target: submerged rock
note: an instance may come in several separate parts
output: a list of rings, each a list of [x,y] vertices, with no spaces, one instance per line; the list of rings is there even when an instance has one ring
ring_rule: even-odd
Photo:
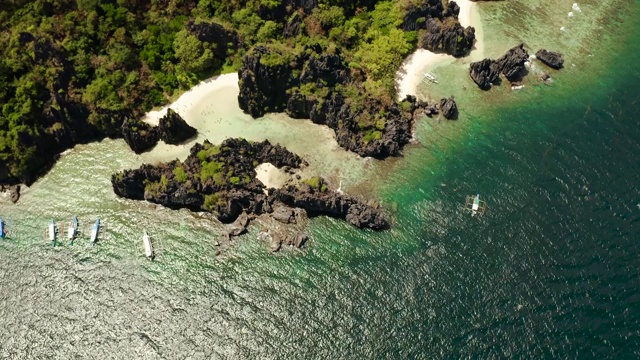
[[[544,49],[541,49],[536,52],[536,58],[548,66],[555,69],[559,69],[563,68],[564,59],[561,53],[556,52],[548,51]]]

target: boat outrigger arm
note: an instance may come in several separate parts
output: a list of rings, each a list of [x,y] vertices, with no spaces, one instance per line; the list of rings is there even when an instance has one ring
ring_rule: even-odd
[[[474,196],[467,196],[464,209],[470,212],[472,216],[478,215],[482,215],[485,213],[487,206],[486,202],[480,199],[480,195],[478,194]]]

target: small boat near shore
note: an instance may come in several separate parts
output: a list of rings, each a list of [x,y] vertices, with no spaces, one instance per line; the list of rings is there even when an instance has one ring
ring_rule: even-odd
[[[478,194],[474,196],[467,196],[464,209],[470,212],[472,217],[476,215],[483,215],[485,212],[487,207],[486,202],[480,199],[480,195]]]
[[[155,255],[154,252],[152,244],[149,236],[145,230],[143,234],[143,242],[145,249],[145,254],[148,259],[153,259]]]
[[[91,234],[90,239],[92,243],[96,243],[97,241],[99,231],[100,227],[100,218],[98,217],[93,226]]]
[[[429,82],[436,84],[438,84],[437,78],[433,74],[429,73],[424,73],[424,79]]]
[[[67,235],[69,240],[73,240],[77,237],[78,233],[78,221],[77,216],[74,216],[69,227],[67,231]]]

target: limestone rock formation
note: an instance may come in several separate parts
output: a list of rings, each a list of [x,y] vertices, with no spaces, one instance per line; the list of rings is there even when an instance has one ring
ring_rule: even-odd
[[[485,90],[489,90],[493,84],[495,84],[499,82],[500,71],[497,64],[493,60],[489,59],[484,59],[478,62],[474,62],[470,64],[470,75],[473,80],[481,89]]]
[[[164,116],[160,118],[157,130],[159,139],[163,140],[166,144],[179,144],[197,135],[197,130],[186,123],[186,122],[181,116],[171,109],[169,108]]]
[[[563,68],[564,59],[561,53],[556,52],[548,51],[544,49],[541,49],[536,52],[536,58],[548,66],[554,69],[559,69]]]
[[[278,145],[272,145],[267,141],[251,143],[243,139],[228,139],[218,146],[207,143],[193,145],[190,156],[183,162],[175,161],[157,166],[143,165],[138,169],[124,171],[113,175],[111,181],[115,193],[119,196],[137,200],[147,200],[173,209],[186,208],[195,211],[208,211],[214,213],[220,221],[228,223],[236,222],[228,228],[228,235],[236,236],[242,233],[246,227],[249,215],[271,214],[274,219],[284,223],[302,223],[307,216],[325,215],[346,220],[355,226],[376,229],[386,229],[389,224],[385,213],[379,205],[330,190],[322,178],[313,178],[296,185],[291,184],[279,189],[270,189],[266,195],[263,186],[255,177],[255,163],[269,162],[280,168],[286,167],[297,168],[306,164],[301,158]]]
[[[496,60],[487,59],[477,62],[471,63],[469,73],[474,82],[483,90],[489,90],[492,84],[497,84],[500,82],[499,75],[504,75],[506,79],[512,83],[520,82],[527,73],[525,65],[529,58],[529,55],[522,43],[510,50],[504,55]]]
[[[246,55],[239,73],[240,92],[238,98],[240,107],[255,118],[270,112],[285,112],[293,118],[307,118],[316,123],[325,125],[334,130],[339,145],[360,155],[373,157],[381,159],[390,156],[398,155],[403,146],[411,140],[411,129],[415,112],[424,109],[426,105],[418,104],[415,98],[409,98],[400,103],[394,102],[386,103],[379,99],[368,96],[363,91],[353,95],[361,100],[357,102],[332,89],[337,85],[347,85],[351,80],[350,73],[339,52],[331,54],[323,53],[319,46],[308,46],[301,54],[287,53],[283,50],[264,46],[257,46],[254,50]],[[310,93],[305,86],[310,83],[321,89]],[[383,119],[377,114],[385,114]]]
[[[130,119],[126,119],[122,124],[121,130],[125,141],[136,154],[142,153],[154,147],[158,141],[158,134],[152,126],[142,121],[138,121]]]
[[[455,120],[457,119],[459,114],[458,111],[457,105],[453,97],[453,96],[448,99],[445,98],[441,99],[440,104],[440,111],[442,114],[446,119]]]

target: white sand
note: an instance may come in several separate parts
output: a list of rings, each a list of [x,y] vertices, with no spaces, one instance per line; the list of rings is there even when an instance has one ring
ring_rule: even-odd
[[[166,114],[168,108],[172,109],[184,118],[186,117],[188,110],[196,104],[207,99],[212,92],[227,87],[237,87],[238,79],[237,73],[228,73],[230,74],[219,75],[203,81],[183,94],[173,103],[164,107],[159,110],[153,110],[148,112],[142,120],[152,125],[157,126],[160,118]]]
[[[451,57],[444,53],[437,54],[424,49],[418,49],[406,59],[402,65],[400,70],[397,75],[397,92],[399,101],[403,99],[408,95],[416,95],[416,91],[418,86],[424,77],[423,70],[440,62],[448,59]]]
[[[424,78],[424,73],[427,72],[437,64],[447,60],[454,60],[452,56],[442,53],[436,53],[423,49],[418,49],[405,60],[402,65],[396,76],[397,90],[398,100],[402,100],[408,95],[416,95],[418,86]],[[483,46],[481,25],[479,15],[475,3],[469,0],[456,0],[456,3],[460,6],[459,21],[463,27],[472,26],[476,29],[476,42],[472,51],[474,59],[477,57],[477,53],[481,54],[483,51]]]
[[[261,182],[268,188],[278,188],[282,186],[290,177],[290,175],[279,169],[275,166],[270,163],[262,163],[255,168],[257,174],[256,178]]]

